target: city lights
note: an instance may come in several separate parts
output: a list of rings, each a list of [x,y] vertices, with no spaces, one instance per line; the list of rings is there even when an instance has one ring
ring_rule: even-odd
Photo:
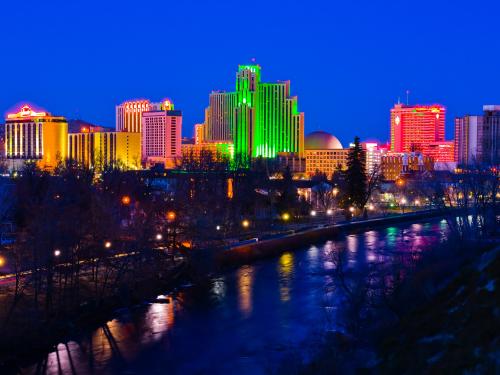
[[[290,215],[288,213],[284,213],[282,214],[282,218],[284,221],[288,221],[290,219]]]
[[[128,205],[130,204],[131,200],[131,199],[128,195],[124,195],[121,200],[122,204],[127,206]]]
[[[315,216],[317,215],[317,212],[314,210],[313,209],[310,213],[310,215],[314,217]]]
[[[352,205],[351,207],[350,205],[349,210],[351,213],[354,213],[355,209]]]
[[[368,209],[371,211],[373,211],[375,208],[373,204],[371,203],[368,205]]]
[[[244,228],[248,228],[250,224],[249,220],[246,219],[242,221],[242,225]]]
[[[174,211],[171,211],[167,212],[167,219],[170,221],[174,221],[176,218],[176,213]]]
[[[106,241],[104,244],[104,247],[107,249],[111,248],[112,244],[110,241]]]
[[[61,255],[61,251],[57,249],[54,251],[54,256],[57,257],[59,257]]]
[[[420,205],[420,200],[416,199],[415,201],[415,205],[418,206]]]
[[[216,228],[217,231],[220,231],[221,227],[220,225],[217,225]]]
[[[155,237],[157,241],[162,240],[163,237],[161,233],[158,233],[158,235],[157,233]]]
[[[333,215],[333,210],[332,209],[328,209],[326,212],[326,214],[330,216]]]
[[[1,267],[5,266],[6,262],[6,259],[4,257],[0,256],[0,267]]]
[[[401,198],[400,203],[404,205],[404,204],[408,203],[407,202],[406,198]]]

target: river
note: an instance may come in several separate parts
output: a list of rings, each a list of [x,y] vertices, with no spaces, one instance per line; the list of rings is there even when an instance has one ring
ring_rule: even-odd
[[[299,251],[287,252],[278,257],[242,266],[213,278],[207,288],[187,287],[172,296],[171,303],[155,303],[117,312],[116,318],[78,340],[60,344],[36,365],[26,369],[22,373],[57,374],[259,374],[275,373],[288,361],[306,362],[317,351],[325,332],[346,331],[348,306],[342,288],[336,287],[335,269],[340,266],[334,254],[342,254],[347,276],[368,272],[373,265],[384,267],[397,263],[405,266],[424,252],[432,250],[447,236],[448,230],[446,221],[437,221],[405,224],[339,236],[335,240],[310,246]]]

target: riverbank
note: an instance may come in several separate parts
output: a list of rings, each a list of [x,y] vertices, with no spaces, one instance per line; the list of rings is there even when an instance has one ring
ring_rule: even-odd
[[[91,283],[81,285],[81,302],[74,308],[38,320],[41,313],[34,310],[32,306],[21,301],[16,308],[16,315],[10,319],[8,325],[2,326],[0,341],[0,374],[17,374],[17,369],[39,359],[40,355],[52,350],[57,343],[64,342],[78,337],[98,327],[113,318],[117,309],[140,305],[149,301],[154,302],[159,294],[163,294],[165,290],[173,290],[191,279],[191,271],[187,262],[181,261],[167,269],[156,272],[144,272],[142,277],[127,277],[113,287],[114,291],[103,299],[97,299],[85,295],[85,291],[93,290]],[[7,304],[3,304],[2,309],[8,308]],[[168,298],[163,303],[171,303]],[[29,295],[24,298],[29,299]]]
[[[288,234],[284,234],[278,237],[263,240],[255,239],[253,242],[240,244],[226,249],[214,249],[214,257],[216,265],[220,267],[234,266],[252,262],[257,260],[275,256],[286,251],[293,251],[302,248],[307,245],[321,242],[329,239],[333,239],[341,233],[346,233],[358,230],[365,230],[386,225],[402,223],[415,220],[424,220],[444,216],[445,213],[441,210],[427,210],[416,212],[356,221],[346,222],[330,225],[322,225],[318,227],[314,227]]]
[[[498,288],[500,280],[500,250],[499,239],[461,243],[446,243],[434,252],[427,253],[419,262],[416,269],[406,275],[406,279],[393,290],[389,305],[397,307],[395,317],[380,324],[384,319],[382,310],[374,313],[372,323],[356,335],[334,332],[326,335],[313,360],[293,370],[294,374],[323,374],[353,372],[392,374],[497,374],[500,369],[499,353],[500,353],[499,323],[500,295]],[[375,305],[369,307],[374,311],[382,307]]]

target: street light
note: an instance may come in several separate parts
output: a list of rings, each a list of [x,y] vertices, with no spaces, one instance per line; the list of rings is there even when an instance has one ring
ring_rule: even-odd
[[[54,256],[57,257],[59,257],[61,255],[61,251],[58,249],[57,248],[54,252]]]
[[[6,259],[4,257],[0,256],[0,267],[1,267],[5,266],[6,262]]]
[[[163,237],[161,233],[157,233],[155,238],[157,239],[155,240],[162,240]]]
[[[317,212],[314,210],[313,209],[310,213],[310,215],[314,217],[315,216],[317,215]]]
[[[242,221],[242,225],[244,228],[248,228],[250,224],[249,220],[246,219]]]
[[[333,210],[331,209],[327,209],[326,214],[330,216],[333,215]]]
[[[372,211],[376,208],[374,206],[371,202],[368,207],[369,210]]]
[[[220,225],[217,225],[216,228],[217,231],[220,231],[221,227]]]
[[[403,197],[400,201],[401,204],[403,205],[407,203],[407,202],[406,198]]]
[[[351,207],[350,205],[349,210],[351,213],[354,213],[355,209],[352,205]]]
[[[420,205],[420,200],[416,199],[415,201],[415,205],[418,206]]]
[[[130,196],[126,195],[124,195],[121,199],[122,204],[126,206],[130,204],[131,200]]]
[[[338,194],[339,190],[339,189],[335,187],[332,191],[333,195],[336,196]]]
[[[111,248],[112,244],[110,241],[107,241],[104,243],[104,247],[108,249]]]
[[[171,211],[167,212],[167,219],[171,221],[175,220],[176,218],[176,213],[174,211]]]
[[[284,221],[288,221],[290,218],[290,217],[289,213],[284,213],[282,214],[282,218]]]

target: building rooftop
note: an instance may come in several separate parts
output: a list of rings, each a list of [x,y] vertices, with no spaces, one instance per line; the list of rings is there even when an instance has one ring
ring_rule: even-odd
[[[343,147],[339,140],[331,134],[323,131],[315,131],[305,136],[305,150],[332,149],[342,149]]]

